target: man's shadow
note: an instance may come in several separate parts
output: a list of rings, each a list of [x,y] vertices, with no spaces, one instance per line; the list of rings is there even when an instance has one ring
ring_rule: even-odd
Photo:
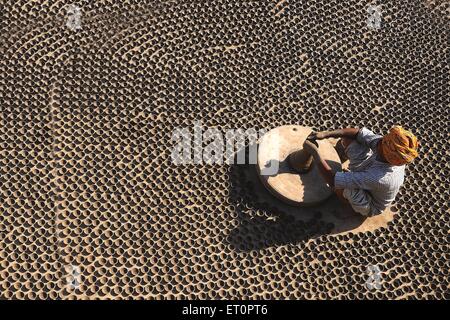
[[[289,205],[278,199],[267,190],[261,181],[254,164],[249,163],[247,146],[237,152],[245,152],[245,164],[231,164],[229,196],[234,210],[233,216],[237,221],[237,227],[228,235],[226,240],[235,250],[242,251],[260,250],[269,247],[304,242],[322,235],[332,235],[348,231],[356,228],[362,224],[364,220],[362,217],[354,217],[350,219],[338,219],[334,212],[340,208],[340,202],[334,194],[322,204],[309,207],[296,207]],[[278,174],[289,172],[287,160],[277,163],[271,163],[270,165],[279,165]],[[305,183],[305,197],[307,192],[313,192],[314,187],[309,188]]]

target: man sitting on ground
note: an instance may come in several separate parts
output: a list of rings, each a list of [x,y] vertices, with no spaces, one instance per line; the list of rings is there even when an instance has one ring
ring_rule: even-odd
[[[330,187],[332,187],[339,198],[343,203],[349,213],[353,214],[357,213],[366,217],[380,214],[393,202],[404,180],[405,165],[412,162],[418,155],[418,140],[412,133],[399,126],[394,126],[387,135],[383,136],[374,133],[366,128],[348,128],[332,131],[325,131],[311,134],[304,144],[304,148],[311,153],[321,174]],[[333,172],[329,165],[320,157],[318,148],[312,141],[327,138],[339,138],[346,155],[349,160],[348,172]]]

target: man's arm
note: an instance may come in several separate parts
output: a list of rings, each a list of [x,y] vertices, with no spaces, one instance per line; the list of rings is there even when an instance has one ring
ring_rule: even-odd
[[[319,140],[329,138],[341,138],[356,139],[360,129],[358,128],[342,128],[344,129],[340,129],[331,131],[323,131],[315,133],[315,132],[311,134],[308,138],[308,140]]]
[[[335,174],[332,169],[322,157],[320,156],[318,148],[310,141],[306,140],[304,143],[303,147],[312,155],[317,166],[319,171],[324,179],[331,188],[334,188],[334,184]]]

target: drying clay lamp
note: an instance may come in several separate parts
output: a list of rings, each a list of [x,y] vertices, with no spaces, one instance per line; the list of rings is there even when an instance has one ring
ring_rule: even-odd
[[[260,179],[265,186],[274,196],[291,205],[298,206],[308,206],[318,204],[327,199],[332,193],[332,191],[321,176],[317,168],[314,164],[312,156],[305,150],[303,150],[303,143],[312,132],[311,128],[302,126],[292,125],[286,125],[271,130],[262,137],[258,149],[258,157],[256,166]],[[319,152],[323,158],[335,172],[343,169],[338,155],[333,145],[327,140],[318,140],[314,142],[319,146]]]

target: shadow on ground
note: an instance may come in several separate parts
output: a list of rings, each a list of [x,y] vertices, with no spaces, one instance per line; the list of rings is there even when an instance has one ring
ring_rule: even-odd
[[[227,241],[235,250],[244,251],[259,250],[267,247],[304,242],[322,235],[330,235],[342,233],[358,228],[365,220],[361,217],[355,217],[344,219],[340,219],[335,216],[336,211],[340,208],[339,200],[333,195],[322,204],[311,207],[294,207],[286,204],[274,197],[263,185],[258,176],[255,165],[249,164],[236,164],[231,166],[230,183],[230,195],[231,201],[235,206],[235,217],[238,221],[237,226],[227,237]],[[248,163],[248,154],[246,154],[246,163]]]

